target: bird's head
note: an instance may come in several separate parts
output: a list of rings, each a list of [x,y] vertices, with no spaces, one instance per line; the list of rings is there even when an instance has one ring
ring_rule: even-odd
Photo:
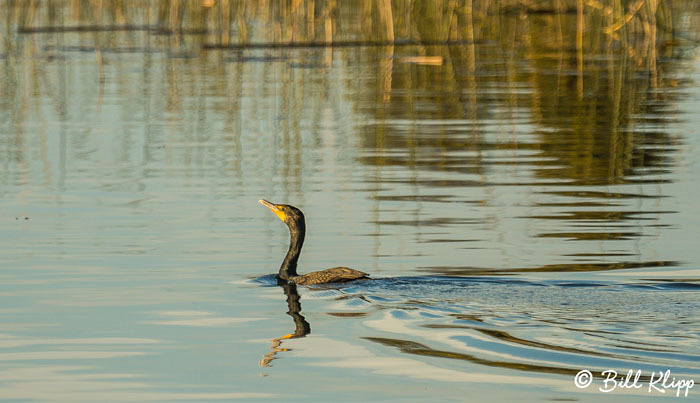
[[[305,222],[304,215],[301,210],[293,206],[284,204],[276,204],[260,199],[259,203],[267,207],[281,219],[291,230],[304,229],[305,227]]]

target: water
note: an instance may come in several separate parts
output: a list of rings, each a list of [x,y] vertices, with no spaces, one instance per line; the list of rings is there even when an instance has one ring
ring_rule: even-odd
[[[575,14],[485,13],[470,26],[458,13],[453,31],[415,14],[394,3],[392,36],[428,41],[453,40],[449,46],[348,46],[303,48],[205,49],[211,43],[322,40],[329,20],[335,41],[386,40],[385,9],[358,9],[345,2],[326,19],[326,5],[305,4],[296,10],[248,5],[238,15],[190,1],[177,13],[168,1],[96,5],[73,2],[0,6],[4,26],[0,54],[0,238],[0,399],[7,401],[117,401],[340,400],[449,401],[475,398],[493,400],[634,400],[671,395],[640,388],[601,394],[599,377],[590,388],[575,388],[573,378],[581,370],[641,370],[646,383],[651,373],[669,369],[676,378],[700,380],[700,262],[697,250],[699,182],[700,64],[693,36],[700,12],[682,1],[660,5],[674,19],[675,37],[660,32],[656,49],[645,47],[645,34],[631,26],[619,43],[596,42],[597,13],[590,11],[581,70],[572,47],[559,45],[550,33],[575,25]],[[288,235],[282,223],[256,200],[295,204],[306,212],[308,234],[300,261],[301,273],[342,264],[371,273],[376,280],[339,286],[279,287],[273,279],[287,247]],[[27,20],[32,27],[85,26],[85,31],[20,33]],[[299,13],[314,10],[313,25]],[[474,28],[476,43],[462,35]],[[475,1],[475,16],[487,7]]]

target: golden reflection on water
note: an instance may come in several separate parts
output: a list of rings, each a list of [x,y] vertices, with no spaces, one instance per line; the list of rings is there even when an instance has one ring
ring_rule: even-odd
[[[535,151],[532,170],[538,182],[551,179],[570,185],[606,185],[630,183],[660,183],[678,140],[663,130],[665,122],[644,122],[644,118],[666,108],[674,93],[654,90],[678,86],[675,64],[663,61],[678,55],[678,38],[666,29],[657,30],[655,22],[664,27],[695,2],[638,2],[636,8],[622,9],[619,3],[608,5],[588,4],[583,15],[585,30],[580,30],[578,18],[564,2],[551,9],[513,1],[493,2],[470,2],[380,1],[363,3],[361,9],[351,2],[296,2],[291,5],[275,2],[238,2],[164,1],[144,2],[116,1],[96,4],[86,1],[7,4],[0,8],[0,18],[6,20],[2,54],[7,58],[25,55],[23,73],[4,64],[4,88],[6,107],[13,98],[26,108],[29,94],[55,93],[60,110],[66,110],[65,90],[58,81],[46,85],[44,61],[57,61],[74,53],[92,53],[99,68],[99,100],[103,99],[106,54],[144,54],[147,75],[150,53],[167,52],[172,59],[164,80],[167,109],[175,114],[189,106],[181,103],[186,96],[199,96],[195,81],[211,77],[217,82],[213,94],[226,101],[212,108],[232,117],[231,124],[238,125],[243,116],[230,115],[240,103],[242,64],[225,69],[220,63],[223,53],[204,51],[205,44],[298,43],[350,41],[393,41],[403,37],[419,44],[406,49],[356,47],[349,52],[344,63],[370,58],[379,62],[357,65],[365,90],[355,94],[354,107],[376,116],[379,124],[362,127],[362,145],[376,154],[363,162],[371,165],[437,169],[484,174],[492,161],[483,157],[484,149]],[[286,118],[282,123],[282,147],[289,155],[301,155],[299,135],[304,95],[290,84],[280,87]],[[280,66],[317,69],[323,83],[334,79],[324,70],[331,67],[330,55],[295,53],[283,52],[254,59],[234,53],[232,60],[247,62],[280,62]],[[523,141],[517,133],[505,134],[495,144],[486,137],[483,124],[494,118],[502,119],[508,131],[523,123],[537,125],[534,141]],[[385,123],[394,119],[431,120],[468,118],[463,127],[439,124],[428,130],[419,127],[391,128]],[[21,124],[22,109],[12,108],[17,136],[15,144],[23,144]],[[285,67],[274,72],[285,83],[293,83],[299,74]],[[452,150],[474,150],[473,163],[449,157]],[[31,38],[44,32],[59,33],[50,43],[39,47]],[[288,160],[287,181],[298,182],[298,161]],[[454,46],[422,46],[420,41],[468,41]],[[319,126],[323,100],[312,106],[313,126]],[[223,141],[234,154],[241,152],[234,136]],[[65,34],[74,32],[86,34],[80,45]],[[398,149],[408,152],[394,160],[383,153]],[[496,102],[509,109],[498,113],[484,106]],[[643,133],[627,129],[642,119]],[[28,40],[17,42],[17,30]],[[428,152],[427,158],[415,159],[418,153]],[[532,117],[524,122],[521,109]],[[29,89],[19,98],[16,89]],[[521,157],[509,163],[522,164]]]

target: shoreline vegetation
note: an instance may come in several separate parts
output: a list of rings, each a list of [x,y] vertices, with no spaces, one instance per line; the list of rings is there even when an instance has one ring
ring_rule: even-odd
[[[102,1],[86,0],[7,1],[0,8],[0,17],[5,23],[5,43],[14,32],[21,34],[83,32],[145,31],[157,35],[199,36],[204,48],[235,46],[242,48],[249,44],[280,47],[286,44],[317,46],[356,42],[361,45],[371,43],[389,46],[393,43],[442,44],[491,41],[518,40],[518,36],[504,37],[502,28],[509,28],[515,21],[520,34],[562,50],[597,51],[606,47],[624,47],[632,55],[654,56],[655,49],[685,41],[698,43],[698,39],[679,34],[675,22],[680,21],[683,13],[700,7],[690,0],[618,0],[607,2],[592,0],[377,0],[360,3],[361,8],[350,2],[283,1],[179,0],[153,0],[144,2],[124,0]],[[360,18],[346,18],[353,13]],[[538,30],[547,35],[536,36]]]

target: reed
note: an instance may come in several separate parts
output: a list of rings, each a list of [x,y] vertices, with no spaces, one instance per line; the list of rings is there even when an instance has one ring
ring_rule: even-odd
[[[23,1],[13,0],[0,4],[0,16],[5,22],[5,33],[27,29],[43,29],[88,26],[152,26],[162,34],[199,36],[204,43],[248,43],[252,41],[283,43],[287,42],[347,40],[368,41],[372,40],[391,41],[398,39],[448,40],[467,35],[464,15],[470,15],[475,40],[504,40],[498,28],[512,18],[527,26],[527,19],[543,20],[549,27],[551,36],[538,38],[543,41],[555,37],[562,47],[568,34],[575,35],[577,48],[585,52],[600,50],[589,47],[604,36],[606,46],[624,46],[638,56],[653,54],[651,47],[658,46],[673,30],[673,22],[685,7],[699,7],[691,1],[637,0],[602,2],[598,0],[378,0],[363,2],[364,9],[348,2],[301,0],[274,1],[184,0],[77,0]],[[363,14],[366,18],[353,18],[348,22],[337,17],[348,13]],[[562,23],[571,15],[576,15],[576,24]]]

